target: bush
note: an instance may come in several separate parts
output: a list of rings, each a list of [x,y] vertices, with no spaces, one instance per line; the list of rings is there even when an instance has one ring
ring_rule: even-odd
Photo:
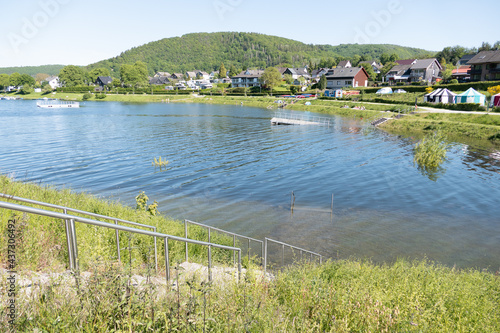
[[[82,96],[82,100],[84,100],[84,101],[89,99],[92,98],[92,94],[88,93],[86,93]]]
[[[447,148],[449,147],[444,136],[441,132],[437,131],[425,137],[414,146],[414,163],[423,174],[428,176],[432,180],[436,181],[436,174],[439,170],[441,165],[446,159]]]
[[[452,79],[451,81],[450,79],[450,84],[458,84],[459,83],[457,79]]]
[[[247,89],[243,87],[239,87],[237,88],[233,88],[229,91],[232,93],[240,93],[244,94],[246,90]]]
[[[105,99],[107,95],[103,93],[99,93],[101,94],[95,94],[95,99]]]

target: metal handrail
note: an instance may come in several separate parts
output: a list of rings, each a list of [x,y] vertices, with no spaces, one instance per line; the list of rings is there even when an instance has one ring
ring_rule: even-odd
[[[131,225],[153,229],[154,233],[158,229],[154,226],[153,226],[116,218],[99,214],[89,212],[58,205],[47,203],[6,194],[0,192],[0,197],[12,200],[19,201],[32,204],[63,210],[63,213],[71,212],[90,216],[114,221],[117,226],[119,222],[126,223]],[[118,261],[121,262],[121,253],[119,241],[119,231],[116,229],[117,255]],[[157,250],[157,241],[155,236],[154,239],[155,265],[156,270],[158,269]],[[68,237],[68,227],[66,224],[66,231]],[[72,259],[70,256],[70,262]]]
[[[304,252],[310,254],[310,260],[312,260],[312,255],[319,257],[319,261],[321,265],[322,261],[322,255],[319,254],[314,252],[297,247],[286,243],[275,240],[269,238],[265,238],[264,247],[264,274],[266,273],[267,265],[267,256],[268,250],[267,252],[268,245],[267,247],[268,242],[271,242],[276,243],[282,245],[282,266],[284,266],[284,250],[285,246],[294,249],[299,250],[301,254],[301,258]]]
[[[214,227],[203,224],[189,220],[185,219],[184,221],[185,227],[185,238],[188,238],[188,224],[196,225],[208,229],[208,242],[211,242],[211,231],[213,230],[222,233],[228,234],[233,236],[233,246],[236,247],[236,237],[242,238],[248,240],[248,249],[247,254],[250,258],[250,249],[251,241],[257,242],[261,244],[261,257],[263,261],[264,253],[264,241],[234,233]],[[186,245],[186,255],[185,260],[188,261],[188,257],[187,244]],[[235,261],[235,252],[233,252],[233,261]]]
[[[150,231],[99,221],[77,216],[26,206],[0,201],[0,208],[2,208],[56,218],[69,221],[68,248],[70,255],[72,255],[75,265],[71,268],[77,271],[79,270],[77,245],[75,225],[74,222],[78,222],[117,230],[141,234],[153,237],[163,238],[165,245],[165,255],[166,277],[167,285],[170,280],[170,269],[168,243],[168,239],[199,245],[208,246],[208,264],[209,280],[212,280],[211,269],[211,247],[224,249],[232,251],[238,251],[238,275],[241,279],[241,249],[239,248],[189,239],[171,235]]]

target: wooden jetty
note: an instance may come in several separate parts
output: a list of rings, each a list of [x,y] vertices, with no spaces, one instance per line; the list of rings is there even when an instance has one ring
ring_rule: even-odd
[[[314,116],[281,112],[277,112],[271,120],[271,125],[323,125],[330,126],[330,118]]]

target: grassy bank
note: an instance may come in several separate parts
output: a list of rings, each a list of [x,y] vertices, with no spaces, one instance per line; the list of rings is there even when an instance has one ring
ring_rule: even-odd
[[[500,116],[481,114],[462,114],[440,113],[423,113],[421,114],[409,115],[397,120],[392,120],[382,124],[381,128],[395,134],[408,133],[428,133],[436,130],[440,130],[448,137],[461,138],[469,138],[487,140],[494,144],[500,144]]]
[[[0,209],[0,248],[0,262],[4,266],[7,262],[7,222],[13,216],[17,216],[18,220],[16,231],[18,243],[17,252],[18,268],[23,270],[46,271],[61,270],[68,266],[68,256],[64,224],[61,220],[35,215],[28,215],[3,209]],[[156,227],[159,232],[177,236],[184,236],[184,226],[181,222],[162,216],[158,214],[154,216],[145,210],[140,210],[125,206],[120,203],[101,199],[86,193],[79,193],[66,189],[60,190],[31,183],[24,183],[16,181],[4,175],[0,175],[0,192],[11,195],[73,208],[94,213],[149,225]],[[84,270],[92,263],[102,260],[113,260],[117,258],[115,232],[111,229],[97,227],[76,222],[76,228],[80,266]],[[122,251],[122,262],[128,262],[131,258],[134,269],[145,270],[154,262],[154,239],[146,236],[120,232],[120,245],[122,249],[132,246],[133,251]],[[171,260],[183,260],[185,251],[185,244],[180,242],[173,242],[169,245]],[[205,247],[190,244],[189,253],[191,259],[206,262],[207,258],[207,252]],[[208,235],[203,228],[189,226],[189,234],[191,238],[207,241]],[[212,253],[216,262],[222,261],[232,257],[232,253],[213,248]],[[212,237],[213,241],[232,246],[232,238],[226,238],[221,235],[214,233]],[[158,253],[163,253],[164,249],[162,241],[158,241]],[[159,260],[159,268],[164,270],[164,262]],[[44,207],[31,206],[38,208],[52,210]]]
[[[78,331],[106,332],[112,331],[149,332],[243,332],[500,332],[500,279],[498,274],[475,270],[458,270],[423,261],[409,262],[402,259],[391,265],[376,265],[370,262],[355,260],[329,261],[322,265],[303,263],[277,273],[272,280],[261,280],[250,271],[241,280],[218,284],[206,283],[206,275],[196,276],[172,287],[156,283],[132,284],[129,273],[131,267],[113,265],[114,247],[114,232],[87,226],[79,226],[77,231],[80,257],[83,268],[91,273],[87,279],[78,284],[68,284],[59,278],[31,286],[28,294],[26,288],[18,289],[16,304],[18,310],[15,330],[20,331],[40,331],[55,332]],[[17,214],[20,221],[17,231],[17,258],[20,274],[27,271],[63,271],[67,261],[64,232],[61,221],[29,215]],[[0,175],[0,188],[1,192],[132,220],[157,226],[160,231],[178,235],[182,234],[182,225],[174,220],[126,207],[118,203],[99,199],[86,194],[18,182]],[[132,242],[135,271],[146,275],[147,270],[140,268],[149,262],[148,251],[152,245],[149,239],[133,238]],[[5,268],[7,261],[6,221],[15,213],[0,208],[1,248],[0,261]],[[183,244],[171,249],[172,262],[183,260]],[[6,315],[0,317],[0,331],[6,331],[9,326]],[[1,275],[0,290],[3,295],[8,275]],[[6,314],[6,302],[1,302],[0,309],[1,314]],[[184,274],[182,270],[173,272],[174,277]],[[123,237],[123,247],[128,246],[127,237]]]
[[[131,284],[126,272],[114,269],[103,270],[98,267],[92,269],[88,282],[70,286],[55,280],[36,286],[29,296],[19,296],[16,305],[20,310],[16,325],[17,331],[80,332],[253,332],[500,332],[500,278],[492,274],[473,270],[461,271],[444,267],[423,261],[411,262],[401,260],[391,265],[380,265],[354,260],[345,260],[316,265],[302,263],[276,274],[272,280],[261,280],[251,273],[245,274],[240,283],[235,280],[222,284],[208,283],[199,275],[168,288],[154,283],[138,285]],[[172,272],[175,277],[184,272],[180,270]],[[0,326],[8,326],[2,316]],[[3,277],[2,286],[7,283]]]

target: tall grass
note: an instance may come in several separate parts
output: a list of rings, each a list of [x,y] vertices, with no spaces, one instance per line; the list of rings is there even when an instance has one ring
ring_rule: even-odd
[[[376,265],[365,261],[348,260],[325,263],[321,265],[303,263],[277,273],[272,280],[263,280],[249,270],[240,282],[234,281],[223,284],[208,283],[196,275],[170,287],[156,283],[133,285],[127,272],[114,269],[101,270],[98,266],[91,266],[91,276],[79,286],[53,282],[32,287],[32,293],[18,299],[19,316],[16,327],[18,331],[40,331],[55,332],[78,331],[107,332],[111,331],[132,332],[500,332],[500,278],[494,274],[472,270],[462,271],[423,261],[409,262],[402,259],[391,265]],[[173,273],[176,278],[182,277],[183,271],[179,270]],[[2,318],[0,324],[6,325]]]

